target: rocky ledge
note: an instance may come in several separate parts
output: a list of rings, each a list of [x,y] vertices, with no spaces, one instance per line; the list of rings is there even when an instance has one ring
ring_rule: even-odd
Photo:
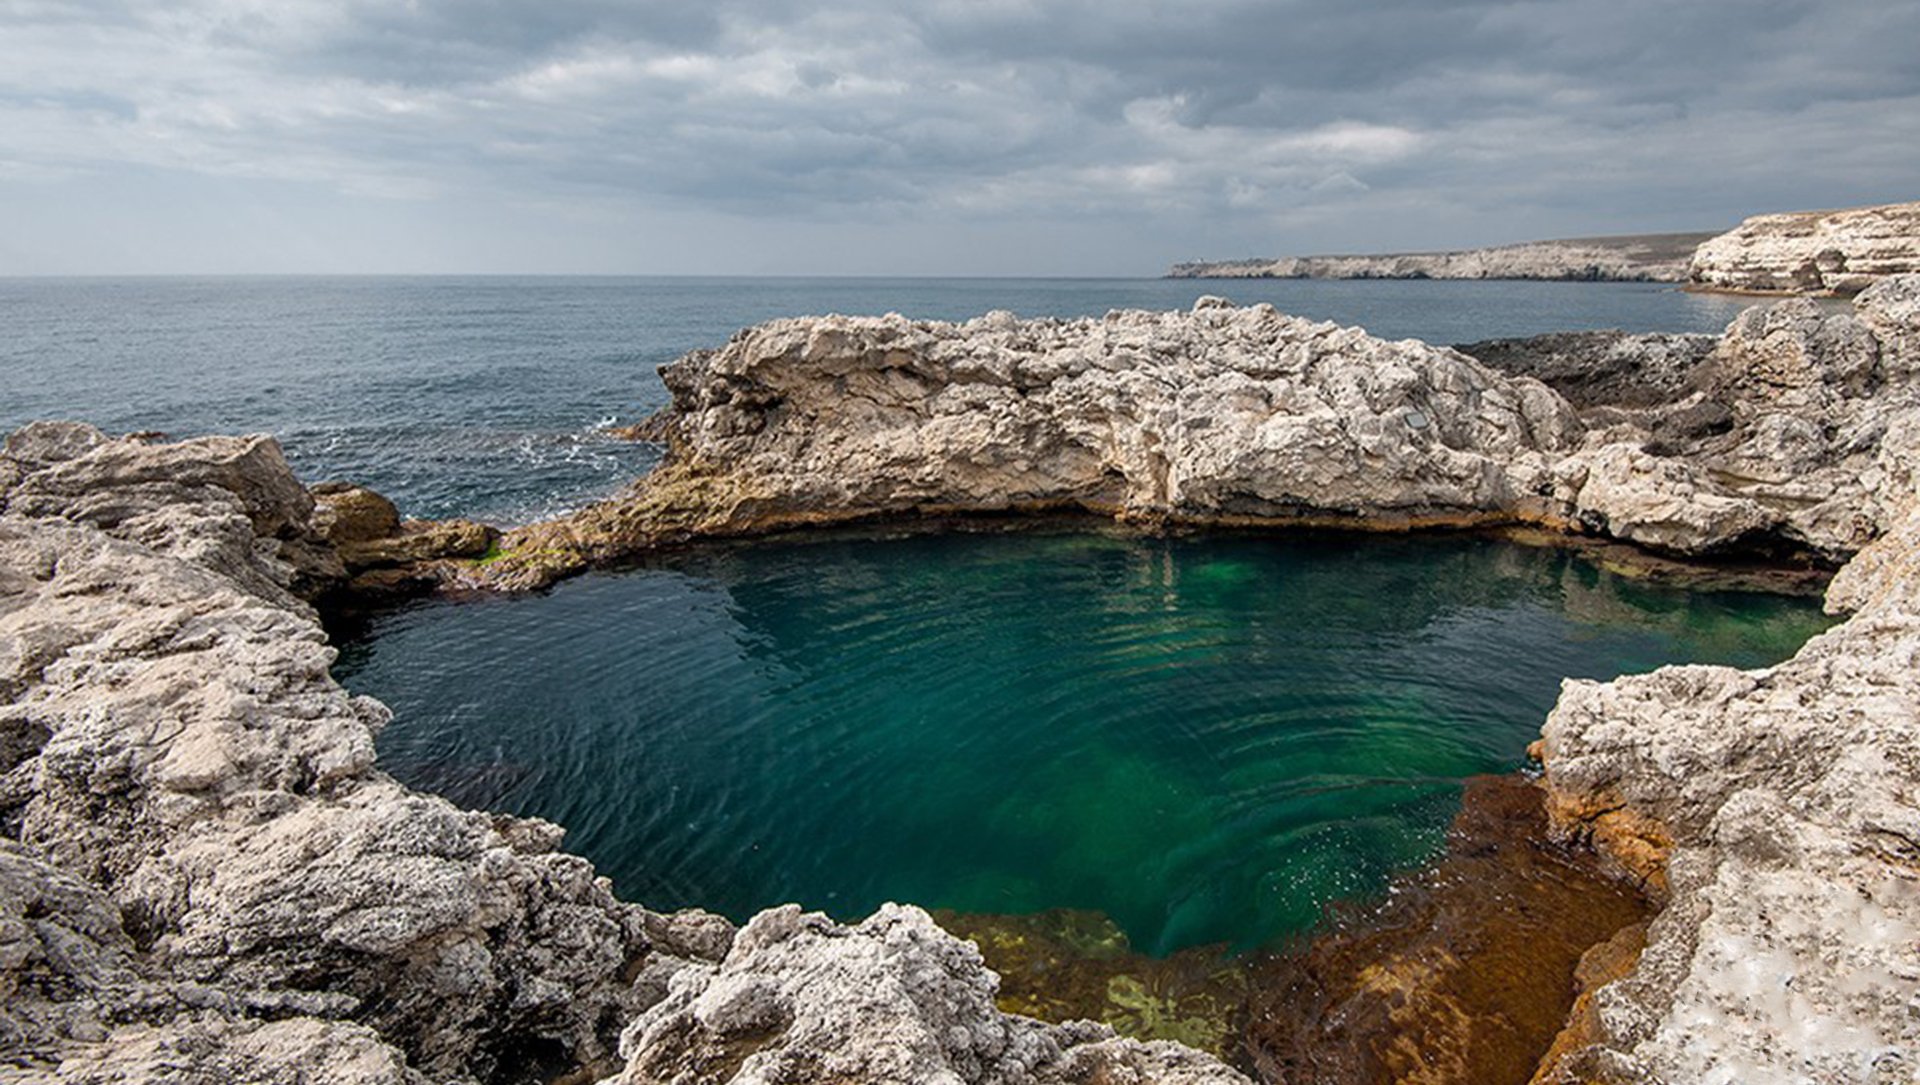
[[[844,316],[777,321],[738,333],[722,350],[695,352],[661,371],[674,400],[648,429],[667,444],[662,465],[626,492],[565,519],[508,532],[488,562],[444,568],[459,584],[528,587],[667,542],[869,518],[1071,510],[1144,525],[1339,526],[1373,529],[1519,524],[1619,540],[1672,555],[1835,566],[1892,525],[1883,493],[1883,439],[1919,397],[1911,330],[1920,306],[1920,278],[1903,278],[1864,293],[1850,315],[1798,300],[1745,312],[1719,341],[1620,336],[1576,348],[1589,365],[1567,363],[1565,342],[1544,339],[1486,350],[1511,372],[1455,351],[1206,298],[1187,313],[1114,312],[1101,319],[1023,321],[999,312],[963,324]],[[1594,369],[1624,366],[1631,375],[1595,384]]]
[[[1519,280],[1681,282],[1687,278],[1688,262],[1696,246],[1714,235],[1703,233],[1630,235],[1532,242],[1455,251],[1358,255],[1324,255],[1181,263],[1171,267],[1168,278],[1395,279],[1515,279]]]
[[[716,1081],[1232,1083],[1244,1080],[1212,1059],[1178,1047],[1116,1039],[1104,1026],[1045,1024],[995,1009],[996,982],[973,945],[942,933],[920,909],[893,906],[852,928],[789,908],[764,914],[741,929],[703,912],[663,915],[618,900],[586,861],[558,851],[563,830],[544,822],[469,811],[404,788],[376,768],[373,740],[388,710],[338,687],[328,672],[335,655],[307,598],[335,590],[350,574],[340,555],[391,569],[372,542],[416,539],[437,529],[402,529],[376,504],[331,487],[322,513],[268,437],[206,438],[159,446],[72,424],[36,424],[11,435],[0,458],[0,919],[0,1065],[7,1080],[326,1083],[545,1082],[564,1074],[639,1083]]]
[[[1920,271],[1920,202],[1843,210],[1765,214],[1748,218],[1733,230],[1703,242],[1695,252],[1685,279],[1705,289],[1758,293],[1853,295],[1890,276]]]

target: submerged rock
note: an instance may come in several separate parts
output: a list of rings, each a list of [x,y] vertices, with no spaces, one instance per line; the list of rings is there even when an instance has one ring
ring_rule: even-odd
[[[1549,844],[1540,788],[1518,776],[1471,780],[1442,860],[1425,870],[1397,879],[1381,903],[1338,913],[1330,929],[1294,952],[1276,955],[1254,966],[1247,1048],[1266,1080],[1289,1082],[1418,1082],[1424,1085],[1523,1085],[1566,1024],[1589,949],[1633,928],[1646,916],[1647,903],[1634,888],[1596,873],[1586,856]],[[1593,986],[1608,977],[1597,954],[1588,974]]]

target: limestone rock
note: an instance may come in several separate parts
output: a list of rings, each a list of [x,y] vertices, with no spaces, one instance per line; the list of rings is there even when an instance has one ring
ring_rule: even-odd
[[[1562,1079],[1601,1082],[1709,1080],[1907,1081],[1920,1072],[1920,1021],[1911,1010],[1920,994],[1920,812],[1920,674],[1912,663],[1920,651],[1920,524],[1910,518],[1861,557],[1832,597],[1861,610],[1777,667],[1748,673],[1722,667],[1672,667],[1607,683],[1570,680],[1543,730],[1548,784],[1564,827],[1615,845],[1646,842],[1650,826],[1664,837],[1668,907],[1651,923],[1645,952],[1632,975],[1591,992],[1590,1046],[1561,1060]],[[1637,830],[1612,824],[1622,812],[1641,820]]]
[[[1099,320],[1021,320],[1000,312],[963,324],[839,316],[778,321],[740,332],[720,351],[697,351],[662,371],[674,400],[652,425],[669,446],[661,466],[622,495],[564,519],[508,532],[485,564],[450,569],[458,583],[526,588],[664,542],[875,517],[1072,510],[1138,524],[1329,525],[1382,529],[1513,522],[1590,531],[1685,557],[1750,557],[1836,566],[1893,523],[1877,500],[1882,441],[1920,402],[1908,356],[1920,278],[1898,278],[1862,296],[1853,315],[1795,300],[1744,312],[1721,338],[1590,333],[1472,345],[1514,372],[1445,350],[1202,298],[1190,313],[1114,312]]]
[[[401,517],[392,501],[369,489],[345,483],[329,482],[315,485],[311,490],[316,502],[314,526],[321,535],[337,546],[387,538],[400,531]]]
[[[369,1069],[332,1080],[403,1080],[407,1066],[442,1078],[564,1070],[611,1056],[615,1036],[647,994],[629,977],[651,954],[646,910],[616,901],[585,861],[554,851],[559,830],[541,823],[459,811],[443,800],[411,794],[374,769],[373,737],[387,710],[341,690],[327,672],[334,655],[311,609],[292,595],[280,541],[311,533],[306,495],[269,441],[206,438],[163,447],[101,442],[27,474],[0,522],[0,742],[0,825],[10,839],[56,866],[65,880],[0,860],[0,973],[20,994],[7,1008],[23,1045],[103,1076],[182,1059],[203,1081],[257,1063],[261,1080],[298,1080],[313,1067]],[[99,1049],[99,1024],[151,1026]],[[329,1019],[304,1030],[261,1019],[292,1015]],[[214,1015],[188,1027],[175,1019],[198,1006]],[[715,945],[717,932],[684,939],[683,950]]]
[[[674,402],[662,421],[669,447],[664,465],[626,494],[559,523],[515,531],[502,540],[506,556],[477,575],[497,583],[526,583],[667,539],[926,510],[985,512],[1064,507],[1143,521],[1336,521],[1396,527],[1546,514],[1550,458],[1577,443],[1581,427],[1568,404],[1535,380],[1500,375],[1463,354],[1413,341],[1389,343],[1354,330],[1204,298],[1190,313],[1113,312],[1102,319],[1022,321],[1000,312],[961,325],[883,317],[779,320],[740,333],[720,351],[697,352],[662,370]]]
[[[998,979],[983,966],[978,948],[943,931],[919,908],[887,904],[865,921],[850,928],[792,906],[763,912],[740,931],[720,966],[688,968],[672,979],[668,996],[639,1017],[622,1038],[621,1051],[629,1060],[620,1085],[692,1085],[830,1081],[853,1085],[894,1083],[1056,1083],[1161,1082],[1170,1085],[1232,1085],[1246,1080],[1207,1056],[1169,1043],[1146,1044],[1115,1038],[1110,1029],[1084,1022],[1059,1027],[1001,1013],[993,1005]]]
[[[462,519],[435,521],[403,519],[391,500],[369,489],[345,483],[326,482],[311,489],[315,500],[314,527],[337,554],[349,578],[342,595],[361,600],[407,595],[433,589],[448,580],[448,563],[482,558],[494,548],[501,534],[492,526]]]
[[[0,524],[0,878],[0,1056],[30,1081],[421,1085],[429,1081],[544,1081],[565,1073],[613,1073],[618,1034],[649,1006],[701,986],[736,958],[745,970],[798,968],[781,1004],[819,1009],[818,1026],[854,1050],[886,1051],[913,1032],[976,1069],[1082,1046],[1065,1081],[1226,1082],[1240,1080],[1211,1059],[1186,1050],[1122,1043],[1101,1029],[1063,1033],[993,1008],[993,979],[971,946],[939,933],[919,914],[874,919],[865,930],[895,930],[850,1005],[833,962],[810,964],[774,946],[786,912],[772,913],[744,939],[722,918],[692,911],[663,916],[617,900],[586,860],[557,851],[562,830],[545,822],[459,810],[443,799],[411,792],[376,770],[372,736],[389,718],[383,705],[344,692],[328,674],[334,655],[312,609],[293,594],[284,541],[318,539],[308,499],[269,440],[205,438],[166,446],[109,440],[78,427],[37,427],[14,440],[21,476]],[[732,1035],[764,1008],[751,977],[700,1020]]]
[[[1177,264],[1169,271],[1169,278],[1435,279],[1513,279],[1593,281],[1684,281],[1693,249],[1713,234],[1632,235],[1533,242],[1456,251],[1365,255],[1331,255],[1249,259],[1218,262],[1200,261]]]
[[[1689,281],[1706,287],[1740,291],[1852,295],[1891,275],[1920,272],[1920,203],[1905,203],[1855,209],[1767,214],[1750,217],[1733,230],[1704,242],[1697,249],[1688,270]]]
[[[1501,372],[1532,377],[1548,385],[1581,411],[1603,406],[1646,408],[1674,402],[1685,396],[1690,375],[1719,342],[1716,336],[1665,334],[1630,335],[1616,330],[1555,333],[1520,339],[1500,339],[1461,345],[1458,349]]]
[[[134,437],[111,440],[92,427],[70,423],[34,423],[11,436],[0,462],[19,476],[6,497],[6,512],[28,518],[55,518],[94,525],[110,535],[176,554],[243,582],[248,589],[283,602],[320,595],[344,581],[344,568],[311,526],[313,501],[291,472],[276,441],[267,436],[198,438],[173,444],[152,444]]]
[[[271,1021],[235,1020],[212,1014],[178,1020],[163,1026],[137,1025],[120,1028],[99,1041],[72,1049],[56,1070],[27,1071],[21,1083],[59,1082],[69,1085],[119,1085],[130,1081],[160,1085],[428,1085],[429,1078],[408,1068],[404,1056],[368,1028],[347,1023],[299,1017]]]
[[[351,571],[418,565],[453,558],[477,558],[487,554],[501,534],[490,525],[457,519],[444,521],[404,521],[386,536],[341,542],[337,547],[343,561]]]

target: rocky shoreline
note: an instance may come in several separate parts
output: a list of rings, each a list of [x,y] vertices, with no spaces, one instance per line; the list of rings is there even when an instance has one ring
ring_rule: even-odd
[[[1750,217],[1733,230],[1702,243],[1693,256],[1684,279],[1694,288],[1740,293],[1852,296],[1891,276],[1920,272],[1920,202],[1851,209],[1767,214]]]
[[[1170,268],[1167,278],[1398,279],[1539,280],[1557,281],[1682,282],[1687,278],[1689,258],[1697,246],[1715,235],[1708,233],[1681,233],[1554,240],[1443,252],[1304,256],[1179,263]]]
[[[1853,616],[1771,670],[1678,666],[1609,683],[1569,682],[1543,733],[1545,810],[1558,836],[1599,851],[1663,906],[1643,938],[1588,984],[1539,1081],[1907,1080],[1920,1064],[1920,892],[1920,677],[1920,522],[1913,465],[1920,450],[1920,275],[1879,282],[1842,315],[1797,300],[1748,311],[1713,344],[1622,336],[1607,347],[1633,375],[1602,383],[1569,364],[1593,345],[1508,345],[1498,370],[1467,354],[1207,300],[1187,314],[1115,313],[1096,321],[1022,321],[997,313],[962,325],[835,317],[772,322],[668,367],[663,466],[615,500],[498,537],[460,525],[409,524],[351,487],[309,495],[267,437],[148,444],[69,424],[36,424],[9,437],[0,471],[0,1061],[28,1080],[400,1082],[577,1080],[668,1081],[1236,1082],[1240,1074],[1193,1050],[1002,1013],[980,952],[911,907],[892,906],[851,927],[789,906],[734,926],[702,912],[663,915],[618,900],[550,823],[471,812],[400,787],[373,763],[384,707],[339,688],[313,598],[426,584],[523,588],[672,542],[860,520],[1064,509],[1143,527],[1516,525],[1628,542],[1688,559],[1742,557],[1839,570],[1828,605]]]

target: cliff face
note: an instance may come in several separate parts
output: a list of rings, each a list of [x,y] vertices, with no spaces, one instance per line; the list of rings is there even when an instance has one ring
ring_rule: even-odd
[[[1325,255],[1175,264],[1168,278],[1398,279],[1518,279],[1527,280],[1680,282],[1686,280],[1688,261],[1696,245],[1714,235],[1689,233],[1558,240],[1443,252],[1363,255]]]
[[[1920,271],[1920,202],[1844,210],[1765,214],[1747,219],[1733,230],[1701,243],[1692,260],[1685,279],[1701,287],[1746,292],[1839,295],[1853,295],[1889,276]]]

